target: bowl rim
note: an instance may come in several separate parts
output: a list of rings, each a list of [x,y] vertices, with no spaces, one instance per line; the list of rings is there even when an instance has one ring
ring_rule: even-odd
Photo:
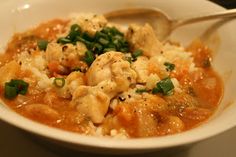
[[[89,136],[76,133],[56,128],[51,127],[29,119],[22,116],[15,112],[11,109],[1,108],[0,106],[0,119],[20,129],[36,135],[57,141],[75,145],[78,146],[83,146],[100,148],[104,148],[116,150],[152,150],[157,149],[168,148],[197,142],[214,136],[219,134],[232,128],[236,125],[235,122],[229,123],[222,127],[215,129],[211,132],[205,132],[207,124],[210,122],[203,122],[207,123],[200,126],[190,130],[172,135],[163,136],[159,137],[153,137],[130,139],[116,139],[109,137],[105,137]],[[0,101],[0,105],[4,104]],[[200,134],[202,136],[197,136]]]
[[[10,110],[0,106],[0,119],[16,127],[31,133],[44,137],[58,141],[64,142],[76,145],[80,145],[92,147],[107,148],[111,149],[134,150],[141,150],[166,148],[171,147],[188,144],[203,140],[214,136],[232,128],[236,125],[235,122],[232,122],[225,124],[224,128],[222,127],[217,130],[213,130],[212,132],[204,132],[203,127],[199,127],[177,134],[160,137],[153,137],[134,139],[115,139],[108,137],[100,137],[88,136],[59,129],[55,128],[33,121],[22,116],[10,109]],[[200,136],[193,136],[199,133],[205,133]],[[213,3],[209,2],[218,7],[224,9],[224,8]],[[0,105],[5,106],[4,103],[0,101]],[[201,126],[205,126],[203,123]]]

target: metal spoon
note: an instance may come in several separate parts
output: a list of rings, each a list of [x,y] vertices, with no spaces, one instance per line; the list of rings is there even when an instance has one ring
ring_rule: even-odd
[[[153,8],[129,8],[125,9],[122,9],[109,12],[104,14],[105,17],[110,21],[118,22],[123,24],[134,23],[140,23],[138,24],[148,23],[153,27],[156,34],[160,41],[165,39],[177,28],[184,25],[193,23],[198,22],[215,19],[218,18],[223,18],[236,17],[236,9],[227,10],[207,15],[202,15],[185,19],[181,19],[177,20],[175,19],[171,19],[168,15],[164,13],[160,10]]]

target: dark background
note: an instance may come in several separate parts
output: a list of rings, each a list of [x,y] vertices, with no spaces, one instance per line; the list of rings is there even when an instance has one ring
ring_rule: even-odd
[[[224,7],[229,9],[236,8],[236,0],[209,0],[216,3]]]

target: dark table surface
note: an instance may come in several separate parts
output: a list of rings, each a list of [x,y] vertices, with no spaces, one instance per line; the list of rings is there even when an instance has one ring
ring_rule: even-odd
[[[229,9],[236,8],[236,0],[209,0],[216,3],[222,6],[224,6],[224,7]]]

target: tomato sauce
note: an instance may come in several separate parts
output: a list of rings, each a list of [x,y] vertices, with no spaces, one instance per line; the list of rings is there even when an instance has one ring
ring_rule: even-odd
[[[201,69],[196,72],[184,74],[179,81],[183,89],[185,94],[175,94],[168,97],[157,95],[167,104],[168,108],[163,111],[159,111],[158,109],[151,109],[154,111],[149,115],[144,115],[147,114],[143,111],[142,116],[146,118],[148,124],[153,124],[154,126],[145,125],[142,120],[138,119],[141,117],[141,113],[138,113],[139,109],[143,107],[139,103],[133,104],[134,108],[126,105],[121,105],[114,111],[109,111],[110,117],[106,118],[103,125],[106,133],[112,128],[118,129],[123,127],[131,137],[160,136],[175,133],[177,133],[180,126],[176,127],[172,133],[168,128],[174,126],[175,117],[177,117],[183,121],[184,127],[181,131],[184,131],[195,127],[208,119],[214,112],[217,108],[220,101],[223,95],[223,84],[221,79],[213,69],[211,65],[212,58],[213,58],[211,50],[206,47],[202,42],[196,39],[186,50],[192,53],[195,65]],[[62,129],[85,134],[91,134],[92,130],[89,119],[78,113],[74,106],[70,104],[71,98],[61,98],[57,96],[57,91],[52,89],[52,90],[45,92],[34,91],[36,85],[29,88],[30,92],[23,96],[19,96],[13,100],[8,100],[4,98],[4,87],[0,86],[1,99],[15,111],[26,117],[45,124]],[[37,41],[40,39],[55,40],[58,33],[63,33],[69,21],[56,19],[42,24],[36,28],[24,33],[19,33],[15,34],[9,43],[5,54],[0,56],[0,66],[4,65],[15,57],[17,53],[21,52],[23,50],[30,51],[31,49],[36,50],[37,46]],[[41,107],[48,111],[41,114],[40,111],[32,106],[27,108],[24,107],[25,104],[32,104],[45,104],[56,111],[58,112],[55,113],[46,107],[41,105]],[[19,78],[31,75],[31,72],[24,71],[17,74]],[[117,116],[117,123],[112,122],[111,117]],[[155,117],[155,122],[153,121],[153,117]],[[165,117],[170,117],[169,119]]]

